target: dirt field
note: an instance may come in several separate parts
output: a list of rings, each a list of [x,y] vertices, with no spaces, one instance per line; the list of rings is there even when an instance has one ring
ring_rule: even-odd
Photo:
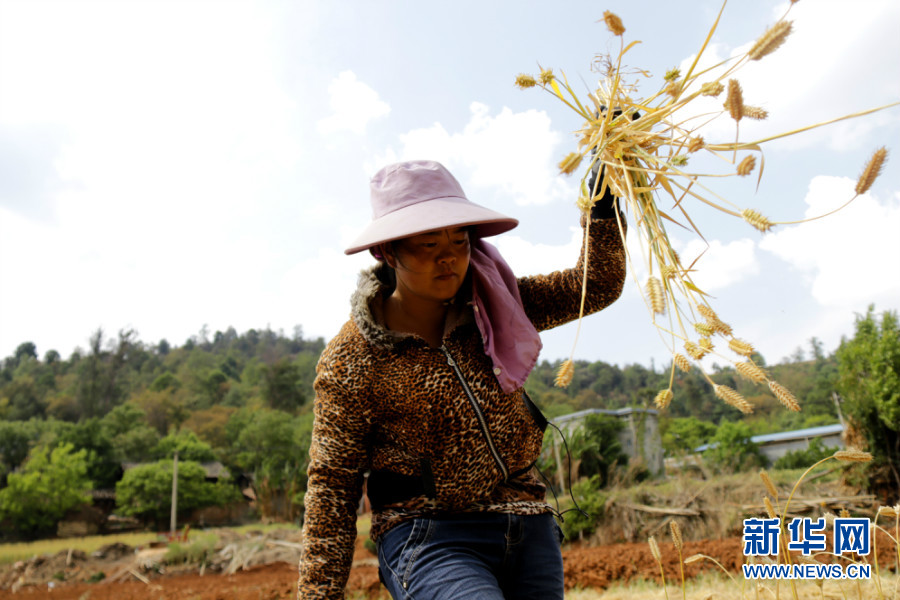
[[[281,561],[252,567],[231,575],[206,572],[203,576],[195,572],[177,575],[155,576],[147,572],[137,574],[154,577],[147,583],[140,581],[132,574],[122,580],[112,583],[63,583],[54,580],[22,586],[16,591],[0,590],[0,600],[21,600],[43,598],[62,600],[270,600],[294,598],[297,575],[296,563]],[[659,579],[659,569],[652,557],[646,544],[619,544],[610,546],[568,549],[564,554],[567,587],[606,588],[613,581],[626,581],[637,576]],[[387,596],[378,579],[376,559],[363,545],[360,538],[348,587],[349,594],[372,599]],[[728,567],[735,568],[741,553],[739,538],[713,542],[687,542],[685,550],[688,555],[700,552],[716,557]],[[661,544],[668,577],[678,577],[677,559],[670,545]],[[694,574],[704,567],[697,562],[686,566],[686,573]],[[54,570],[56,566],[48,564],[44,571]],[[65,561],[66,552],[55,558]],[[107,567],[120,564],[111,562]]]
[[[105,565],[106,570],[112,572],[117,568],[121,573],[112,582],[84,583],[59,582],[55,579],[39,582],[33,580],[24,585],[13,585],[8,589],[0,589],[0,600],[56,599],[61,600],[285,600],[295,597],[296,561],[287,562],[283,560],[250,566],[231,575],[207,571],[202,575],[195,570],[179,574],[169,571],[163,576],[151,570],[128,572],[127,567],[134,564],[134,558],[123,556]],[[614,544],[596,547],[569,548],[564,551],[566,587],[605,589],[613,582],[627,582],[639,576],[659,582],[659,568],[651,555],[647,544]],[[348,587],[349,597],[373,599],[388,598],[378,579],[375,557],[365,549],[360,537]],[[737,537],[723,540],[685,542],[684,557],[699,553],[713,557],[732,571],[739,569],[741,554],[741,539]],[[78,564],[63,551],[33,570],[29,577],[34,578],[39,570],[46,579],[48,572],[65,573],[69,581],[89,578],[89,568],[98,568],[97,559]],[[678,559],[671,543],[660,545],[667,579],[671,582],[679,580]],[[692,577],[704,569],[714,568],[708,560],[685,565],[685,577]],[[52,562],[68,560],[71,566],[61,568]],[[892,558],[888,551],[881,562],[888,566]],[[6,584],[14,573],[6,572]],[[147,578],[146,582],[139,580],[138,576]],[[889,541],[884,538],[885,550]],[[24,571],[18,576],[24,579]]]

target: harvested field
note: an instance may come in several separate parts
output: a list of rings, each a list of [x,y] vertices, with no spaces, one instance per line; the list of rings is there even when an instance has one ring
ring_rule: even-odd
[[[294,598],[301,538],[298,528],[243,531],[224,529],[191,532],[190,541],[168,546],[157,543],[139,547],[113,542],[92,553],[68,549],[0,567],[0,600],[56,599],[63,600],[285,600]],[[736,476],[703,481],[682,478],[616,490],[608,497],[596,532],[564,547],[565,582],[572,598],[594,598],[593,592],[626,585],[643,586],[635,597],[645,597],[648,585],[654,597],[663,598],[660,570],[646,541],[651,534],[658,541],[670,597],[680,597],[680,573],[678,557],[669,535],[669,523],[678,521],[684,534],[683,558],[701,553],[718,561],[740,582],[742,557],[741,518],[763,515],[761,484],[756,477]],[[838,482],[817,480],[806,488],[807,495],[793,497],[790,516],[816,516],[850,508],[855,516],[874,517],[878,506],[873,498],[842,487]],[[378,579],[377,560],[359,536],[348,588],[348,598],[369,599],[388,598]],[[881,573],[892,572],[887,598],[900,598],[893,586],[900,584],[897,572],[898,552],[896,542],[880,531],[877,544]],[[720,572],[709,559],[683,565],[686,579]],[[797,475],[788,472],[772,474],[781,497],[785,497]],[[741,597],[729,580],[727,592],[704,593],[696,597]],[[812,584],[819,599],[823,591]]]
[[[283,600],[294,598],[297,575],[296,559],[285,560],[282,554],[276,562],[258,563],[258,559],[230,574],[206,569],[202,574],[194,567],[188,572],[170,569],[161,574],[152,569],[134,568],[138,554],[107,561],[100,559],[76,559],[77,565],[69,567],[73,582],[59,582],[49,572],[64,565],[66,553],[60,553],[32,569],[25,584],[0,590],[0,600],[56,599],[63,600]],[[659,567],[652,558],[647,544],[627,543],[588,547],[572,547],[564,550],[566,589],[606,589],[615,583],[621,585],[640,578],[660,582]],[[375,557],[364,547],[364,540],[360,537],[348,587],[349,597],[370,599],[389,598],[378,580]],[[730,570],[737,571],[741,562],[741,537],[722,540],[690,541],[685,543],[684,556],[700,553],[713,557]],[[671,544],[660,544],[667,581],[671,585],[680,578],[677,557]],[[128,568],[115,581],[83,582],[100,568],[112,572]],[[714,569],[708,560],[685,565],[685,576],[689,578]],[[886,551],[880,561],[886,569],[897,560]],[[4,573],[4,584],[17,572],[21,578],[26,572],[20,567]],[[887,536],[879,537],[885,550],[890,548]],[[269,552],[262,557],[274,558],[277,552]]]

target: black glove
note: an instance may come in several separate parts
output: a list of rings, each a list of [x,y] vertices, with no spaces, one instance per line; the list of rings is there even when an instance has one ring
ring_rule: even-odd
[[[591,208],[591,219],[599,219],[614,218],[618,207],[617,197],[612,193],[611,188],[607,186],[604,195],[597,200]],[[601,162],[597,161],[593,166],[587,182],[589,194],[594,194],[595,186],[603,168]],[[622,113],[621,109],[614,109],[613,118],[619,117]],[[636,112],[631,115],[632,120],[639,118],[640,114]],[[592,149],[592,158],[596,156],[597,148]],[[606,110],[606,106],[601,106],[601,113],[605,114]]]

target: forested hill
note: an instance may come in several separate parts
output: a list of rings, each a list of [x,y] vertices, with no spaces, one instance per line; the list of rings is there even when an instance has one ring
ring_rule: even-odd
[[[187,427],[215,448],[227,445],[226,422],[241,408],[278,410],[296,416],[311,411],[316,360],[324,347],[324,339],[305,340],[299,327],[292,336],[269,330],[252,330],[239,334],[231,328],[209,335],[204,331],[177,348],[164,339],[154,344],[140,341],[133,331],[124,331],[111,338],[98,330],[90,338],[89,349],[64,358],[51,348],[42,352],[28,341],[19,345],[14,356],[4,358],[0,372],[0,419],[7,422],[36,420],[78,423],[107,417],[116,407],[127,406],[131,424],[149,438],[148,429],[160,436]],[[738,376],[732,367],[716,368],[709,374],[716,383],[728,385],[743,394],[757,409],[746,417],[714,396],[711,387],[696,368],[685,374],[676,368],[673,389],[675,398],[666,413],[671,417],[693,417],[717,423],[723,420],[743,419],[758,433],[838,421],[833,395],[837,374],[835,355],[824,355],[821,344],[813,337],[806,352],[799,347],[790,361],[767,367],[770,376],[792,391],[803,408],[801,414],[785,411],[765,386],[753,384]],[[542,361],[526,384],[531,395],[550,417],[588,408],[652,407],[656,393],[668,386],[671,368],[651,369],[638,364],[621,367],[600,362],[577,362],[574,379],[566,390],[552,386],[559,362]],[[763,357],[755,355],[756,363],[766,365]]]
[[[51,488],[60,497],[59,486],[75,491],[66,508],[86,501],[85,490],[116,490],[117,511],[163,522],[168,515],[158,501],[171,480],[175,453],[203,486],[204,472],[196,463],[222,463],[238,479],[250,477],[262,515],[294,520],[302,508],[311,431],[314,369],[325,340],[305,340],[299,327],[291,337],[268,329],[240,334],[232,328],[209,336],[205,329],[178,348],[167,342],[147,343],[128,330],[107,338],[100,330],[91,335],[89,348],[63,359],[58,352],[25,342],[0,365],[0,524],[16,525],[27,535],[50,531],[67,508],[41,512],[42,521],[28,521]],[[782,407],[765,385],[754,384],[737,375],[733,367],[714,367],[708,375],[717,384],[732,387],[756,407],[752,414],[745,415],[716,397],[704,375],[695,367],[688,371],[579,362],[569,388],[553,387],[558,363],[540,362],[527,383],[530,394],[550,418],[586,408],[653,407],[657,392],[668,388],[671,376],[674,400],[660,418],[664,449],[675,455],[710,440],[717,430],[740,428],[743,436],[838,422],[836,391],[844,398],[842,406],[881,465],[873,477],[900,490],[900,430],[900,326],[895,312],[876,316],[872,306],[864,318],[857,318],[855,337],[827,356],[816,338],[781,364],[767,366],[759,354],[753,360],[796,396],[803,411],[791,412]],[[199,506],[231,497],[218,488],[193,495]],[[127,471],[135,463],[148,466]]]

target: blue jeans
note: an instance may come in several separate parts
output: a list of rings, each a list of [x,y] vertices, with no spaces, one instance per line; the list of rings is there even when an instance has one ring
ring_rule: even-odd
[[[560,548],[562,532],[550,514],[524,516],[499,513],[470,513],[415,519],[397,525],[381,536],[378,545],[379,566],[382,580],[395,600],[444,600],[453,599],[476,600],[562,600],[564,595],[562,558]]]

